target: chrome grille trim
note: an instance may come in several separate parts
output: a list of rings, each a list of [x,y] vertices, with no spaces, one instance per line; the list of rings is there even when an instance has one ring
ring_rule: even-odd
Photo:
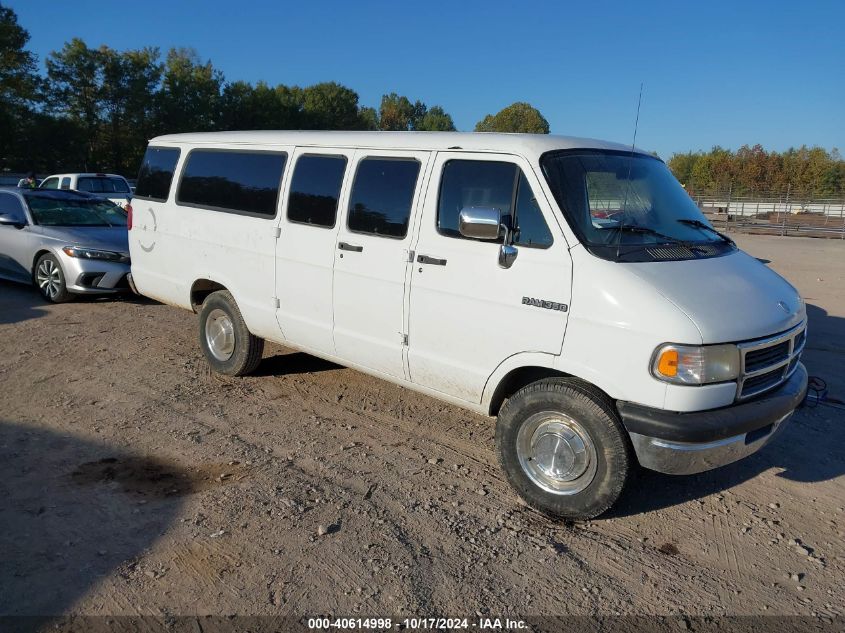
[[[770,390],[782,384],[790,377],[797,367],[798,361],[806,343],[806,321],[782,333],[766,338],[736,345],[740,350],[741,372],[737,382],[737,400],[743,400]],[[746,356],[750,352],[772,348],[784,342],[789,343],[787,356],[765,366],[746,373]],[[776,371],[781,370],[781,376],[776,382],[756,388],[744,389],[745,380],[758,376]]]

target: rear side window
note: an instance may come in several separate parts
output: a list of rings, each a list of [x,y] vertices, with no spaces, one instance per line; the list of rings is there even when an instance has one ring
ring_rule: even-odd
[[[287,211],[288,221],[322,227],[334,227],[340,193],[347,162],[346,156],[303,155],[297,160],[293,175]]]
[[[167,200],[174,173],[180,154],[180,150],[175,148],[166,148],[148,147],[145,154],[139,173],[136,186],[135,196],[141,198],[162,202]]]
[[[350,231],[403,239],[407,234],[413,199],[421,163],[413,159],[366,158],[359,163],[350,198],[348,225]]]
[[[194,150],[189,153],[182,175],[177,195],[177,202],[184,205],[201,207],[221,211],[250,214],[267,217],[275,216],[280,183],[286,159],[285,153],[265,152],[250,152],[211,150]]]
[[[545,248],[552,244],[552,236],[529,184],[521,169],[515,163],[492,161],[450,160],[444,166],[441,179],[437,229],[443,235],[465,239],[458,230],[459,213],[465,207],[492,207],[500,210],[503,220],[515,227],[514,244],[524,246]]]
[[[70,188],[70,184],[71,180],[70,177],[62,177],[60,188],[63,190],[69,190]]]
[[[129,188],[126,182],[122,178],[106,177],[78,177],[77,189],[86,192],[106,194],[116,193],[121,194],[129,193]],[[61,188],[64,189],[68,188],[71,180],[68,178],[62,180]],[[67,180],[68,187],[66,187],[65,180]]]

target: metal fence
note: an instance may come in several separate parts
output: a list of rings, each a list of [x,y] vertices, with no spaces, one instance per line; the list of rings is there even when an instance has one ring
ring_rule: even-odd
[[[753,195],[734,196],[730,190],[718,192],[691,192],[691,196],[703,211],[718,210],[736,216],[756,216],[770,214],[815,214],[840,218],[845,217],[845,197],[827,197],[802,194],[798,195],[788,190],[784,192],[764,192]]]

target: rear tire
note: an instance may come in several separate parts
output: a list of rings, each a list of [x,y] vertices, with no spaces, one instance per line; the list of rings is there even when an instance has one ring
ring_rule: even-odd
[[[228,291],[222,290],[210,294],[203,303],[199,313],[199,339],[202,350],[212,369],[219,373],[231,376],[240,376],[252,373],[260,363],[263,354],[264,340],[251,334],[248,329],[233,297]]]
[[[571,378],[549,378],[530,384],[508,399],[500,411],[496,431],[496,445],[500,463],[510,483],[529,505],[546,514],[566,519],[581,520],[593,518],[605,512],[618,500],[629,478],[633,462],[629,439],[609,399],[601,392],[587,383]]]
[[[73,295],[68,292],[64,273],[59,261],[54,255],[46,253],[37,260],[35,267],[33,276],[35,284],[43,298],[53,303],[63,303],[72,300]]]

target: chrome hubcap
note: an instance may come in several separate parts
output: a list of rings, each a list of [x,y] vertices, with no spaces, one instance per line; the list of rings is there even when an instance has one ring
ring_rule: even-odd
[[[586,430],[576,421],[567,415],[556,412],[543,412],[531,416],[520,428],[517,438],[517,455],[522,469],[533,482],[543,489],[554,494],[569,495],[580,492],[591,483],[596,474],[597,458],[595,445]]]
[[[217,360],[224,361],[228,360],[233,355],[235,344],[235,338],[233,324],[229,316],[222,309],[214,309],[209,313],[205,326],[205,336],[208,349]]]
[[[58,266],[50,259],[45,259],[40,263],[36,272],[36,281],[43,294],[49,298],[54,299],[60,291],[62,282],[61,277],[61,272]]]

